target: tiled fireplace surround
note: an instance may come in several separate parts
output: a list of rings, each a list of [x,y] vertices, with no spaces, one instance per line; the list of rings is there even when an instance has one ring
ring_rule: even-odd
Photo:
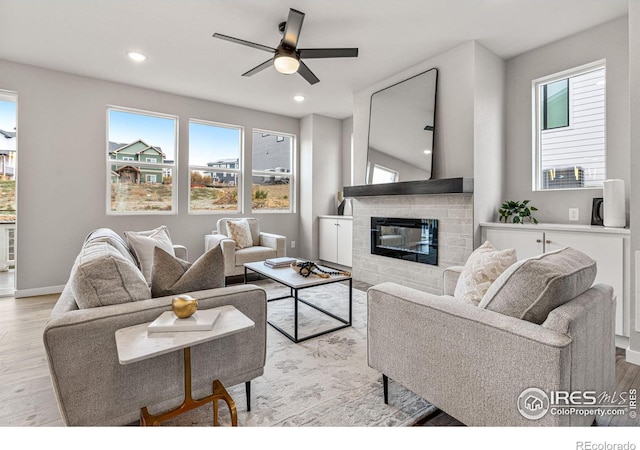
[[[434,294],[441,294],[443,270],[452,265],[463,265],[473,250],[473,193],[458,194],[396,195],[353,198],[353,265],[352,270],[354,279],[371,284],[376,284],[389,281]],[[438,265],[435,266],[370,254],[370,220],[372,216],[384,217],[428,219],[438,219]]]

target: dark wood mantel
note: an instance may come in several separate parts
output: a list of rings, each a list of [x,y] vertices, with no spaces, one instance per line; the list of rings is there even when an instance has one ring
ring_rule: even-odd
[[[345,186],[343,190],[344,197],[386,196],[389,195],[414,195],[437,194],[473,193],[473,178],[461,178],[435,179],[431,180],[415,181],[382,184],[351,186]]]

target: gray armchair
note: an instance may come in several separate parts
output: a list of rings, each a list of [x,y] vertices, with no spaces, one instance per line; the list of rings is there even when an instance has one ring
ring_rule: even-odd
[[[220,244],[223,253],[225,269],[224,271],[225,277],[236,275],[240,275],[244,273],[244,263],[262,261],[271,258],[286,256],[286,237],[284,236],[260,231],[260,227],[259,220],[254,218],[246,218],[250,228],[253,241],[253,246],[236,250],[236,243],[227,236],[227,228],[226,224],[227,220],[235,220],[228,218],[223,218],[218,220],[217,225],[217,229],[213,230],[212,234],[205,235],[205,251]]]
[[[611,286],[596,285],[564,304],[554,309],[541,325],[485,309],[457,300],[453,294],[461,266],[444,270],[444,296],[433,295],[393,283],[384,283],[371,287],[368,292],[368,365],[383,374],[384,402],[393,402],[388,393],[389,380],[399,383],[466,425],[475,426],[514,426],[591,425],[594,416],[548,414],[537,420],[526,419],[517,409],[517,402],[522,391],[534,387],[547,392],[588,390],[613,392],[615,380],[615,346],[614,341],[615,303]]]

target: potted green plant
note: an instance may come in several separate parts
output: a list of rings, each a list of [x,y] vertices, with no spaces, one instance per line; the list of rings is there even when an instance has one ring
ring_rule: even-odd
[[[532,215],[532,211],[537,211],[538,209],[534,206],[528,206],[530,200],[525,200],[521,202],[515,201],[505,201],[498,210],[499,214],[499,221],[509,222],[518,223],[522,224],[527,220],[532,223],[537,224],[538,220]]]

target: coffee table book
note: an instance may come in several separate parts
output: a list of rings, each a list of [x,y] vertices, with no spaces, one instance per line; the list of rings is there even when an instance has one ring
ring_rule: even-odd
[[[190,317],[183,319],[179,318],[171,311],[164,311],[158,318],[148,325],[147,329],[148,333],[167,332],[190,331],[207,331],[212,329],[215,322],[221,313],[215,309],[210,309],[206,310],[198,310]]]
[[[279,258],[274,258],[266,259],[264,262],[265,265],[272,268],[276,268],[287,267],[296,262],[297,261],[295,258],[285,257],[277,257]]]

